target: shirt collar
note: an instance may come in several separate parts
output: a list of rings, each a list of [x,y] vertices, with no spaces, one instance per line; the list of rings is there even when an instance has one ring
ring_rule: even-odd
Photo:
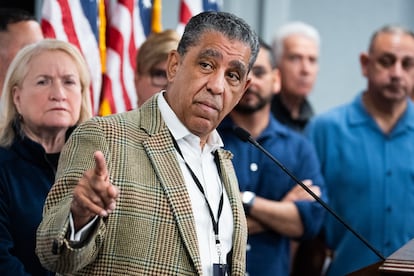
[[[363,92],[360,92],[355,98],[352,103],[351,108],[349,114],[349,120],[350,124],[355,124],[353,125],[361,124],[369,122],[371,122],[371,118],[367,111],[366,110],[363,104],[362,98]]]
[[[372,117],[368,113],[363,103],[362,97],[364,92],[360,92],[355,98],[353,102],[352,101],[352,106],[349,113],[349,122],[354,125],[368,123],[372,123]],[[414,106],[410,99],[408,102],[406,109],[397,123],[393,131],[397,129],[402,129],[406,127],[414,129]]]
[[[189,131],[185,125],[180,121],[174,112],[165,100],[164,95],[165,91],[162,91],[158,98],[158,103],[161,115],[175,140],[178,141],[181,139],[192,141],[196,140],[199,146],[200,143],[200,138]],[[215,129],[208,137],[206,145],[208,149],[212,152],[219,148],[223,147],[223,142],[221,138]]]

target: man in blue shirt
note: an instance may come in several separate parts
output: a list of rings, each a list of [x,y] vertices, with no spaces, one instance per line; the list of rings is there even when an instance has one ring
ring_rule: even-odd
[[[414,33],[397,26],[386,26],[373,34],[368,52],[360,55],[362,71],[367,80],[367,88],[350,103],[336,108],[318,116],[311,122],[306,131],[314,143],[321,162],[322,171],[326,182],[329,200],[332,208],[359,233],[383,256],[387,257],[414,237],[414,107],[409,97],[414,85]],[[327,216],[325,227],[327,245],[334,250],[333,259],[327,275],[344,275],[382,260],[378,256],[341,225],[331,216]]]
[[[252,145],[243,142],[232,132],[235,124],[245,129],[299,179],[303,181],[314,193],[320,196],[324,186],[317,157],[312,145],[304,137],[282,125],[271,114],[270,108],[272,96],[280,89],[280,77],[269,47],[261,41],[261,47],[256,61],[250,73],[251,85],[235,108],[219,127],[218,130],[224,142],[225,148],[230,150],[234,155],[233,161],[238,179],[244,205],[247,216],[249,235],[247,257],[247,271],[249,275],[289,275],[290,253],[290,238],[301,239],[311,238],[317,234],[322,224],[324,211],[320,205],[301,187],[279,168],[265,155]]]

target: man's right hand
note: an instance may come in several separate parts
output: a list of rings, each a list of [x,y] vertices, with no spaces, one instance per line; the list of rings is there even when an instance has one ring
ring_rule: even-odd
[[[74,189],[73,193],[73,197],[71,205],[71,211],[74,222],[75,231],[77,231],[85,225],[93,218],[98,215],[99,216],[105,217],[115,209],[117,197],[118,197],[119,193],[118,189],[110,183],[105,157],[101,151],[96,151],[94,154],[95,164],[95,168],[85,171],[82,177]]]
[[[301,200],[314,201],[315,201],[315,198],[310,195],[301,185],[297,184],[289,191],[281,201],[288,201],[292,202]],[[313,181],[309,179],[307,179],[302,181],[302,183],[308,187],[316,196],[320,197],[321,195],[320,187],[315,185],[313,185]]]

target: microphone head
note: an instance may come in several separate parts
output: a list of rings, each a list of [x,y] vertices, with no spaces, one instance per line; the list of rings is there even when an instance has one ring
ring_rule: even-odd
[[[251,139],[251,137],[250,133],[246,131],[246,130],[242,128],[237,126],[233,130],[237,137],[242,140],[242,141],[247,142]]]

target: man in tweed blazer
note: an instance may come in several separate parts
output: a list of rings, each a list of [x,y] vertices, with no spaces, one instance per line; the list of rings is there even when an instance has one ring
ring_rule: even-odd
[[[231,161],[232,154],[218,147],[223,145],[215,129],[220,122],[239,100],[250,83],[248,73],[257,56],[258,42],[256,35],[244,21],[232,14],[221,12],[206,12],[193,17],[187,25],[177,50],[170,53],[167,64],[168,87],[145,103],[141,109],[106,117],[97,117],[81,125],[75,130],[62,152],[55,183],[46,200],[43,220],[38,230],[36,252],[45,267],[60,274],[81,275],[221,275],[225,272],[232,275],[244,275],[247,227],[241,204],[237,182]],[[190,151],[199,152],[200,160],[191,157],[198,156]]]

